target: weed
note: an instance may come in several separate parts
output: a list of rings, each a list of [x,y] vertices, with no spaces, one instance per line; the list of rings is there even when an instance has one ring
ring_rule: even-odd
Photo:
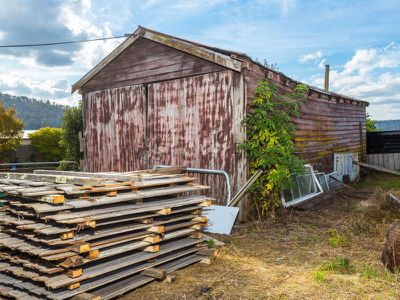
[[[314,278],[318,283],[322,284],[324,282],[325,278],[325,272],[323,271],[316,271],[314,274]]]
[[[328,231],[330,235],[329,240],[329,244],[333,247],[344,247],[349,246],[349,239],[346,235],[340,234],[339,233],[336,229],[332,229]]]
[[[213,239],[209,239],[205,241],[206,244],[208,248],[214,248],[215,246],[215,241]]]
[[[374,279],[379,277],[379,274],[377,270],[371,265],[366,265],[362,271],[361,272],[361,276],[370,279]]]
[[[336,256],[331,260],[323,264],[321,270],[325,271],[329,271],[341,274],[350,274],[354,272],[354,267],[351,263],[349,258],[338,256]]]

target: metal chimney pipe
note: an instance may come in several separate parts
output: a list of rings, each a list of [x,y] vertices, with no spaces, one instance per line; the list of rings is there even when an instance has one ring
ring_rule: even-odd
[[[329,73],[330,65],[326,64],[325,67],[325,75],[324,90],[328,92],[329,90]]]

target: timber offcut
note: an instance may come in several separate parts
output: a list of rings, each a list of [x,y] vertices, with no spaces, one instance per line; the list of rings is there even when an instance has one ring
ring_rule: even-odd
[[[195,183],[195,179],[183,173],[184,168],[172,167],[158,170],[149,170],[121,173],[92,173],[39,170],[32,174],[16,173],[0,173],[0,192],[3,196],[0,200],[3,204],[0,214],[0,297],[22,299],[111,299],[152,281],[165,279],[168,273],[204,259],[204,239],[201,231],[207,224],[207,218],[201,213],[214,200],[200,194],[209,188]]]

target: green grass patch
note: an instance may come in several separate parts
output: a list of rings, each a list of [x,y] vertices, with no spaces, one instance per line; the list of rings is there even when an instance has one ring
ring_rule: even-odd
[[[379,272],[374,266],[370,265],[366,265],[361,271],[361,276],[368,279],[375,279],[381,276]]]
[[[344,247],[349,246],[350,242],[348,237],[346,235],[342,234],[340,234],[336,229],[332,229],[328,231],[330,236],[328,240],[330,245],[333,247]]]
[[[349,258],[340,256],[336,256],[331,260],[324,263],[321,268],[321,271],[328,271],[341,274],[350,274],[354,273],[355,269],[351,262]]]
[[[322,284],[325,280],[325,275],[326,275],[324,271],[316,271],[314,274],[314,278],[318,283]]]
[[[360,182],[356,184],[357,187],[363,189],[368,189],[372,187],[379,187],[385,191],[387,191],[391,189],[400,189],[400,183],[399,176],[387,174],[378,173],[374,172],[369,172],[368,175],[364,176]]]

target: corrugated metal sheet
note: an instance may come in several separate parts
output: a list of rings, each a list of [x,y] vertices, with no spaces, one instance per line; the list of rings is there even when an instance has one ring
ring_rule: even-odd
[[[233,71],[224,71],[204,75],[191,77],[151,84],[148,87],[148,101],[149,105],[148,126],[148,133],[149,159],[150,165],[162,164],[225,170],[234,178],[235,171],[235,147],[233,133]],[[212,195],[218,199],[224,199],[226,193],[223,179],[215,176],[202,175],[200,178],[202,183],[211,185],[213,188]]]
[[[147,168],[144,149],[145,112],[144,108],[145,100],[145,88],[141,85],[124,87],[92,92],[84,94],[84,108],[83,106],[85,128],[84,132],[85,144],[85,164],[86,170],[90,172],[111,171],[129,171]]]

